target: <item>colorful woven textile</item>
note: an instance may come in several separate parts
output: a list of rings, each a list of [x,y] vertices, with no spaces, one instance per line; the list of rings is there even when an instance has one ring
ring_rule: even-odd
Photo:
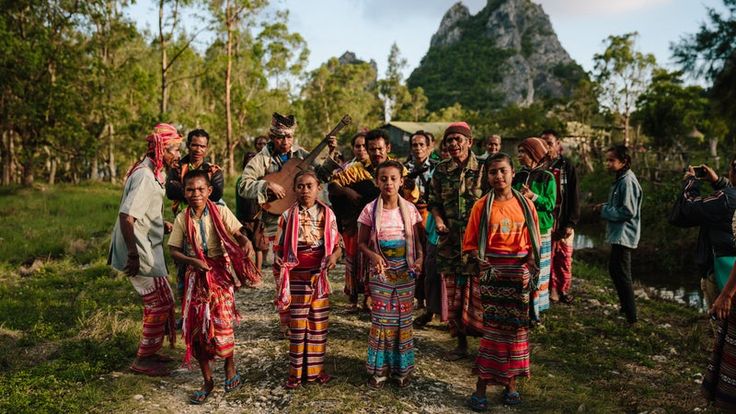
[[[289,374],[290,381],[297,382],[302,380],[314,381],[324,372],[324,358],[327,344],[328,322],[330,307],[329,299],[327,296],[319,298],[315,293],[314,285],[320,268],[320,260],[307,260],[305,256],[301,254],[299,256],[300,262],[306,263],[310,262],[315,265],[310,269],[294,268],[289,275],[290,281],[291,303],[287,310],[288,314],[289,338],[289,359],[290,363]],[[321,253],[313,256],[319,259],[325,254]]]
[[[716,406],[728,412],[736,412],[736,308],[732,307],[727,320],[718,322],[714,346],[702,383],[702,393],[707,400],[714,401]]]
[[[344,256],[345,264],[345,280],[344,293],[350,297],[352,303],[357,303],[358,294],[364,293],[364,289],[366,280],[366,273],[367,267],[363,258],[362,254],[358,248],[358,244],[357,233],[350,235],[344,232],[342,235],[345,246],[345,252]]]
[[[185,275],[185,296],[183,302],[183,323],[182,330],[187,350],[184,359],[184,363],[188,364],[193,356],[198,360],[212,360],[216,358],[227,358],[233,355],[234,344],[233,323],[239,320],[239,315],[235,307],[234,292],[234,278],[228,270],[228,264],[223,255],[212,258],[206,256],[205,260],[210,269],[207,273],[203,273],[189,266]]]
[[[384,275],[372,275],[369,280],[370,296],[372,300],[371,315],[371,325],[366,366],[369,374],[378,377],[386,377],[391,375],[401,378],[413,372],[415,358],[414,354],[412,320],[414,300],[414,279],[410,277],[405,267],[403,271],[387,270]]]
[[[571,287],[572,275],[571,266],[572,268],[573,243],[574,233],[566,239],[557,240],[552,242],[551,272],[550,281],[550,289],[553,289],[562,294],[567,294]]]
[[[530,377],[530,366],[528,338],[528,328],[522,328],[515,330],[506,330],[487,327],[483,336],[480,340],[476,362],[479,378],[486,380],[493,384],[508,386],[511,379],[517,377]]]
[[[139,279],[145,279],[144,282],[153,283],[153,289],[142,295],[144,307],[142,335],[137,353],[137,357],[147,357],[153,355],[160,350],[163,344],[164,337],[168,335],[170,344],[173,348],[175,341],[175,330],[174,307],[173,293],[166,277],[156,277],[152,278],[142,277],[136,277]]]
[[[549,289],[551,269],[551,251],[552,247],[551,238],[551,231],[549,230],[541,235],[540,262],[540,267],[539,278],[537,284],[537,288],[533,295],[533,302],[536,310],[535,314],[538,315],[543,311],[548,310],[550,306],[549,295]]]

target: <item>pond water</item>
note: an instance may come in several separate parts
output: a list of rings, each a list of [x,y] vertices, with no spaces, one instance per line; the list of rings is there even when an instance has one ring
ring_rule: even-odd
[[[665,269],[658,269],[648,265],[643,267],[637,259],[637,249],[632,253],[632,270],[634,281],[644,286],[647,294],[653,296],[672,301],[695,308],[703,312],[707,311],[706,305],[699,286],[700,280],[695,271],[694,267],[689,269],[685,268],[680,269],[676,272],[672,272]],[[585,229],[575,234],[573,245],[575,251],[590,249],[598,250],[604,246],[603,237],[604,229]],[[656,253],[663,255],[676,253],[662,251]]]

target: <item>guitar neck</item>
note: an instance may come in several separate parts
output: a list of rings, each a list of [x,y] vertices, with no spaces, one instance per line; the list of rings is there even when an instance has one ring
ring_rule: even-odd
[[[306,165],[311,165],[316,159],[322,151],[328,144],[328,142],[331,136],[336,136],[339,131],[341,130],[351,122],[351,118],[346,114],[341,120],[325,137],[312,151],[304,160]]]
[[[310,153],[304,160],[305,164],[308,165],[312,165],[312,164],[327,145],[328,144],[329,136],[322,140],[318,146],[313,149]]]

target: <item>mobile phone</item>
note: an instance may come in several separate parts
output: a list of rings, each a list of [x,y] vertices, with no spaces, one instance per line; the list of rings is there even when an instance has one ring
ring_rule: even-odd
[[[706,178],[708,174],[706,168],[703,166],[699,166],[692,169],[694,169],[695,177],[699,179],[701,179]]]

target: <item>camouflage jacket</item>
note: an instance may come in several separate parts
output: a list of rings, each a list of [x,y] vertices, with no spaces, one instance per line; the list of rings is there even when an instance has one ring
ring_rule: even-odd
[[[430,212],[433,208],[438,209],[449,231],[447,234],[441,234],[438,241],[437,258],[439,272],[455,274],[460,273],[464,274],[470,271],[462,262],[461,248],[465,229],[473,204],[482,196],[481,186],[485,170],[471,151],[465,168],[461,168],[452,160],[444,160],[437,165],[430,180],[429,206]]]

